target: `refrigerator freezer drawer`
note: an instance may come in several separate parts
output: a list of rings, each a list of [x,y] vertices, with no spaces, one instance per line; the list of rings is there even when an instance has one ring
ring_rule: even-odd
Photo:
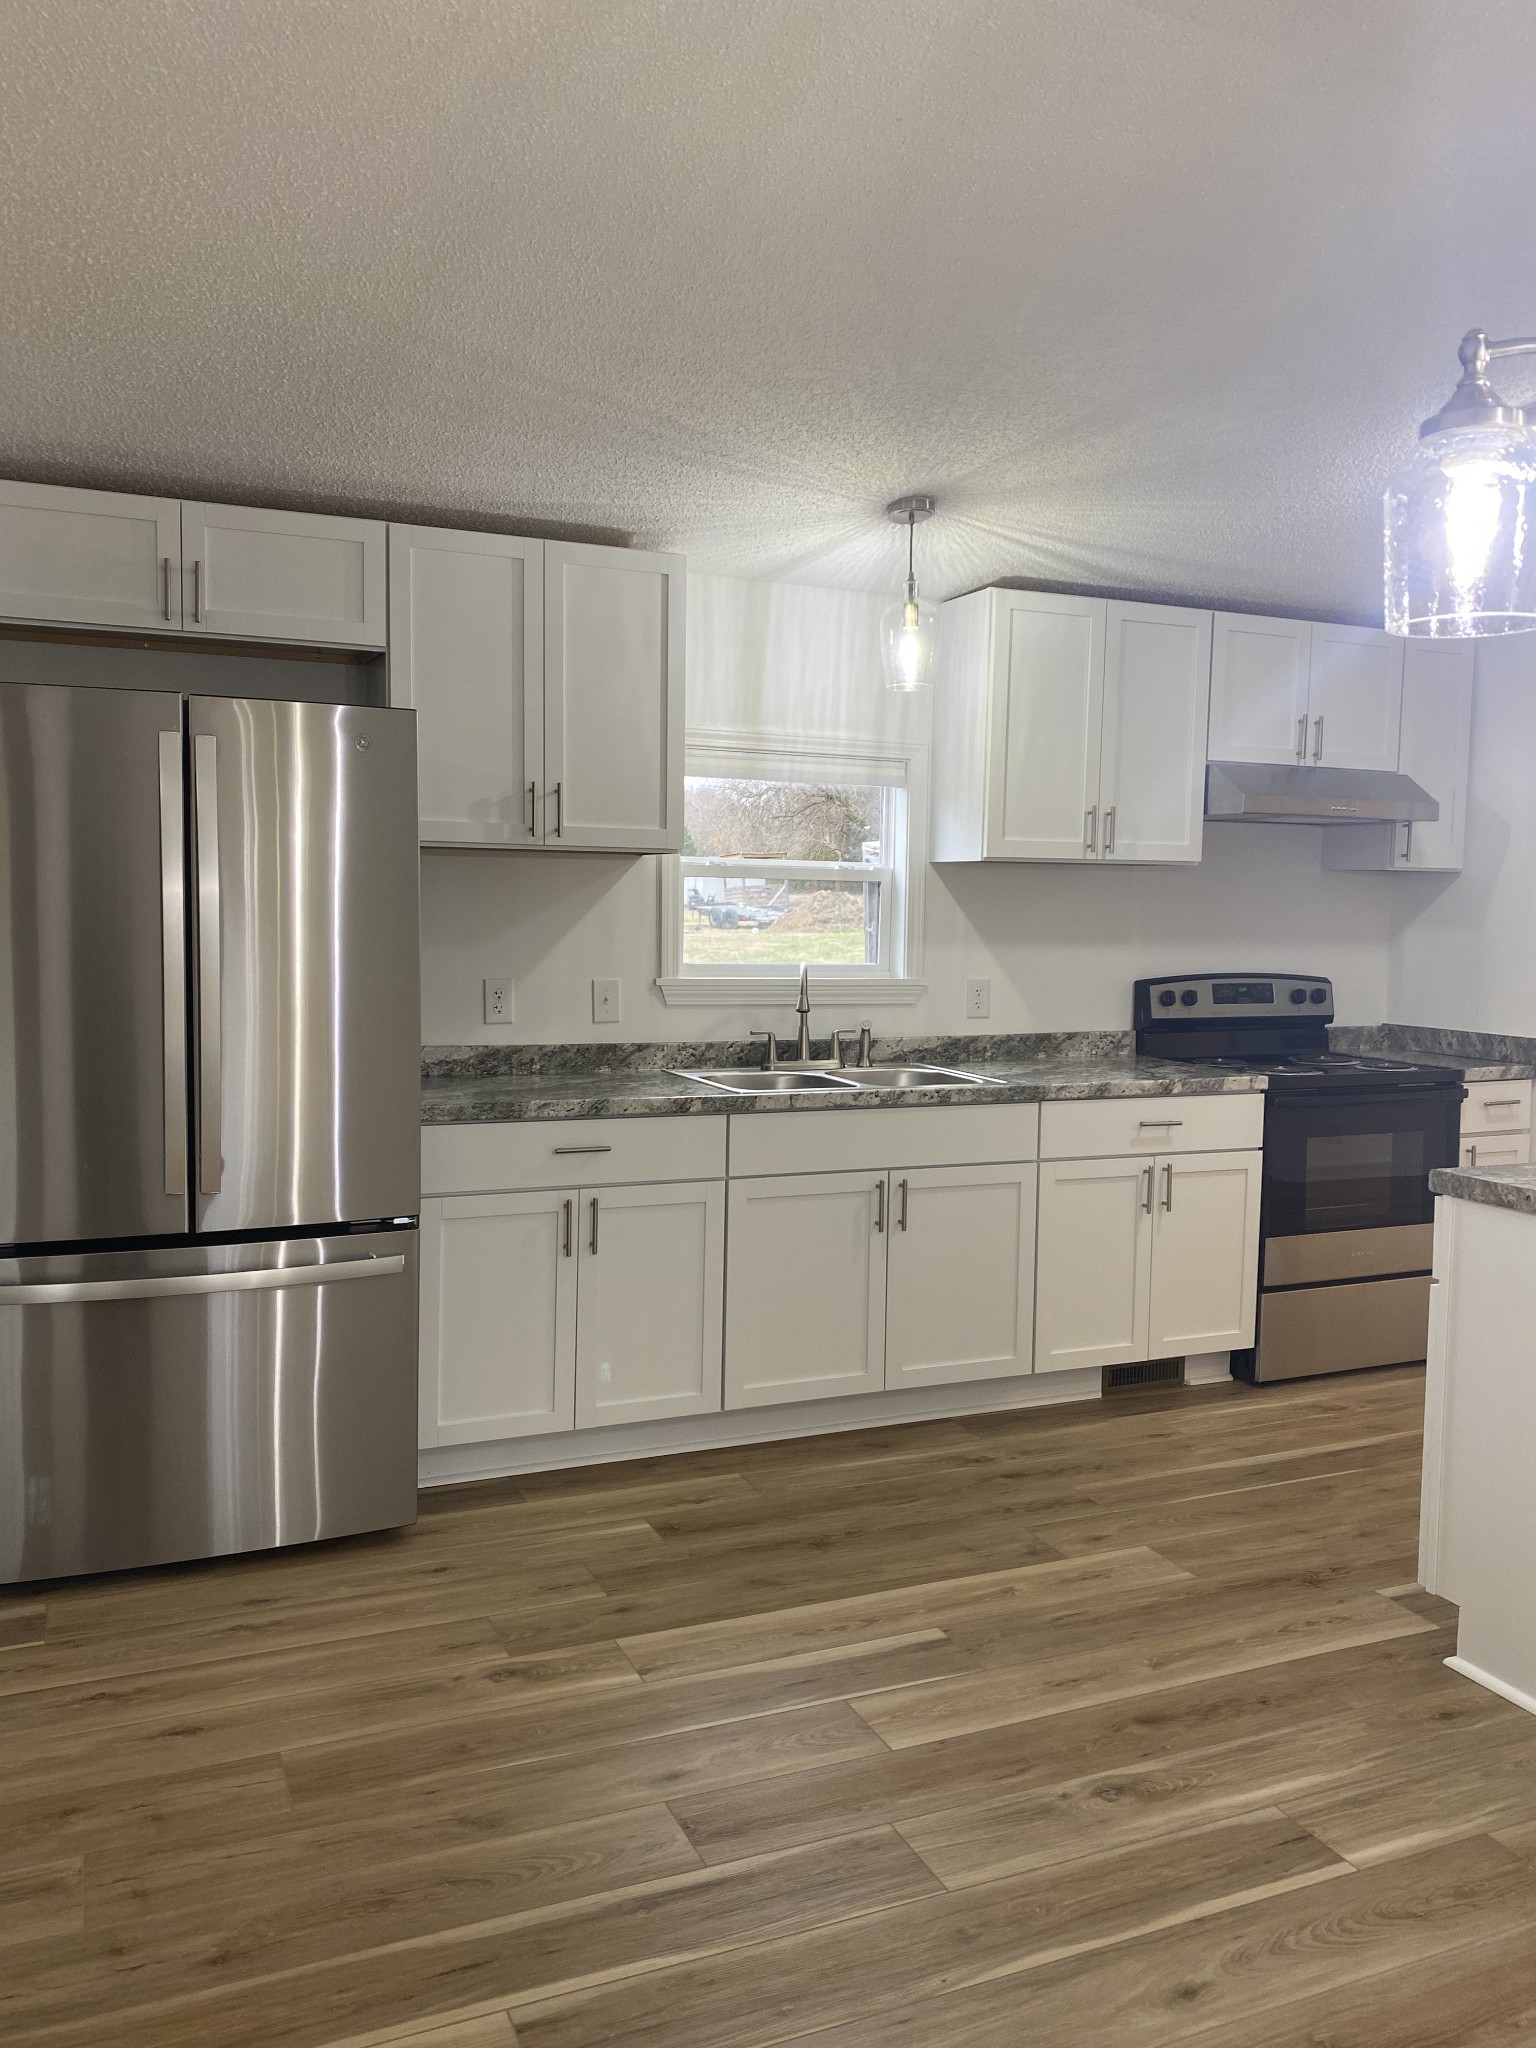
[[[415,1440],[417,1239],[412,1230],[255,1244],[0,1261],[0,1584],[29,1581],[274,1547],[410,1523],[416,1514]]]

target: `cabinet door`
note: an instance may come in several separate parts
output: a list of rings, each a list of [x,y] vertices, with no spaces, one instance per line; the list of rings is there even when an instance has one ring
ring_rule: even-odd
[[[1474,648],[1469,642],[1408,639],[1402,642],[1402,703],[1398,767],[1437,799],[1440,807],[1439,819],[1393,829],[1393,866],[1408,871],[1458,871],[1463,865],[1471,730]]]
[[[880,1391],[884,1384],[886,1263],[886,1181],[884,1175],[833,1173],[736,1180],[729,1185],[725,1357],[725,1406],[737,1408]]]
[[[242,639],[265,639],[383,649],[386,641],[386,526],[377,521],[185,502],[182,507],[183,625],[190,631]]]
[[[1398,767],[1404,640],[1375,629],[1315,624],[1311,628],[1307,762],[1328,766],[1394,771]]]
[[[1102,730],[1106,607],[1102,600],[1016,591],[994,592],[985,846],[985,858],[1080,860],[1097,856],[1099,846],[1099,766]]]
[[[684,721],[684,563],[679,556],[561,543],[545,544],[545,840],[550,845],[630,851],[675,851],[681,848]]]
[[[1302,721],[1307,717],[1311,629],[1306,622],[1288,619],[1215,613],[1213,627],[1208,756],[1209,760],[1290,764],[1300,760],[1303,741]]]
[[[22,483],[0,483],[0,616],[12,619],[150,630],[181,626],[180,501]]]
[[[1121,1158],[1044,1162],[1040,1170],[1035,1352],[1035,1372],[1115,1365],[1146,1358],[1152,1233],[1150,1207],[1154,1163]]]
[[[1493,1136],[1485,1135],[1462,1139],[1458,1164],[1464,1169],[1471,1170],[1496,1165],[1527,1164],[1530,1157],[1530,1132],[1524,1131]]]
[[[1037,1167],[1029,1164],[910,1170],[891,1175],[885,1386],[889,1388],[1022,1375],[1032,1370],[1036,1187]]]
[[[1155,1161],[1149,1340],[1145,1356],[1157,1358],[1248,1347],[1253,1343],[1258,1261],[1261,1153],[1215,1153],[1166,1156]]]
[[[543,542],[521,538],[396,525],[390,528],[389,660],[391,702],[417,712],[418,776],[421,841],[433,845],[537,846],[543,841]]]
[[[577,1326],[576,1425],[582,1427],[719,1411],[723,1399],[721,1385],[725,1190],[723,1181],[583,1190],[581,1201]]]
[[[572,1429],[575,1421],[576,1273],[576,1191],[431,1198],[422,1203],[421,1442],[425,1445],[484,1441]]]
[[[1211,657],[1212,614],[1197,610],[1114,602],[1108,604],[1100,784],[1101,844],[1105,858],[1141,862],[1197,862],[1201,856]]]

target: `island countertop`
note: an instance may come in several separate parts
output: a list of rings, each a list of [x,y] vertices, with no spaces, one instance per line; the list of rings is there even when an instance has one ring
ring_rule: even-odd
[[[1452,1167],[1432,1170],[1429,1179],[1431,1191],[1436,1195],[1536,1216],[1536,1162],[1477,1168]]]

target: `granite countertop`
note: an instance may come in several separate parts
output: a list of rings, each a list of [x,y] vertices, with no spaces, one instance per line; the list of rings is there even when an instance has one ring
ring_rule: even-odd
[[[1459,1199],[1504,1209],[1536,1215],[1536,1164],[1516,1164],[1483,1168],[1445,1168],[1432,1170],[1429,1179],[1431,1191],[1436,1195]]]
[[[877,1064],[944,1064],[986,1077],[994,1086],[909,1089],[864,1088],[800,1094],[736,1095],[683,1078],[673,1068],[759,1066],[762,1048],[727,1044],[642,1047],[444,1048],[429,1053],[424,1064],[422,1122],[430,1125],[623,1116],[753,1114],[929,1105],[967,1105],[1173,1094],[1250,1093],[1264,1089],[1264,1077],[1190,1063],[1138,1058],[1130,1048],[1128,1034],[1105,1033],[943,1041],[876,1041]],[[602,1066],[577,1064],[577,1057],[591,1062],[595,1051],[608,1055]]]
[[[1329,1041],[1336,1050],[1361,1052],[1411,1060],[1460,1072],[1468,1083],[1477,1082],[1536,1079],[1536,1041],[1511,1035],[1390,1024],[1358,1027],[1332,1027]]]

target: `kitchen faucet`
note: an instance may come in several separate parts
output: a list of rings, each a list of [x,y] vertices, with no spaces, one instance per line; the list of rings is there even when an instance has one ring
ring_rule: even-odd
[[[871,1066],[872,1026],[868,1019],[859,1026],[857,1055],[852,1063],[847,1060],[844,1040],[853,1036],[852,1032],[833,1031],[834,1057],[820,1062],[813,1058],[810,1023],[809,965],[802,965],[796,1007],[799,1020],[795,1054],[791,1064],[797,1068],[832,1068],[851,1064],[867,1069]],[[763,1069],[772,1072],[780,1066],[777,1036],[772,1029],[755,1028],[748,1035],[765,1039]]]

